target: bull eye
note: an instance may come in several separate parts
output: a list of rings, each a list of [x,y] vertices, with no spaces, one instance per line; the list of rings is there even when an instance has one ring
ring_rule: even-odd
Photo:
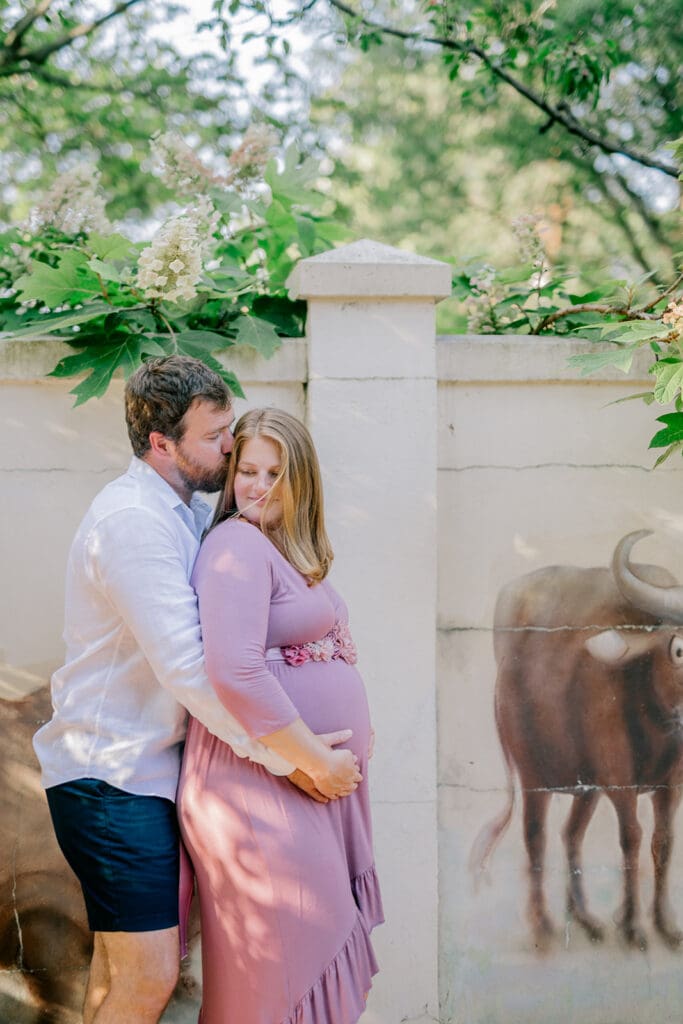
[[[671,660],[676,667],[683,667],[683,637],[674,636],[671,641],[669,651]]]

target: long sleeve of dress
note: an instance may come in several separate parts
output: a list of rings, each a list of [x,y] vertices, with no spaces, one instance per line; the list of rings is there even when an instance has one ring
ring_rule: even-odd
[[[288,726],[300,715],[267,665],[265,653],[273,580],[270,542],[252,525],[240,522],[226,522],[212,531],[203,544],[194,570],[193,581],[198,597],[207,673],[220,700],[242,725],[250,737],[257,739]]]

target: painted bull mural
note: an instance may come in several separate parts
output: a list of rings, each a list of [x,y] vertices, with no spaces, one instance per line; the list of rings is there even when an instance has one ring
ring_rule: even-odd
[[[623,862],[623,901],[616,920],[622,937],[630,945],[644,949],[647,942],[641,919],[638,885],[638,861],[642,830],[637,817],[638,795],[650,793],[655,816],[651,848],[654,867],[653,925],[666,944],[674,948],[682,944],[683,934],[676,926],[667,897],[667,877],[673,841],[673,823],[683,784],[683,589],[663,567],[631,564],[631,548],[650,531],[627,534],[617,545],[610,568],[546,567],[514,580],[499,592],[494,623],[494,648],[498,671],[495,696],[495,716],[508,776],[508,800],[500,815],[483,828],[473,846],[470,864],[480,872],[512,817],[517,779],[523,800],[523,831],[529,866],[528,914],[537,949],[546,949],[553,931],[544,896],[545,821],[552,793],[570,793],[573,802],[562,832],[568,865],[567,911],[594,942],[604,938],[603,925],[589,912],[583,885],[581,844],[599,799],[605,795],[616,811]]]

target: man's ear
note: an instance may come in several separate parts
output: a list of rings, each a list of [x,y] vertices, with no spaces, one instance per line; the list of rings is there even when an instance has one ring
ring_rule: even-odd
[[[152,431],[149,435],[149,440],[151,451],[156,455],[162,457],[167,457],[171,452],[171,446],[175,445],[172,440],[160,431]]]

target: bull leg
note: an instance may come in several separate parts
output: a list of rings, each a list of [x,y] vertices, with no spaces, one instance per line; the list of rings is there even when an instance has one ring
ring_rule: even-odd
[[[637,792],[634,787],[608,789],[608,795],[614,806],[618,818],[620,842],[623,855],[623,867],[624,893],[622,905],[616,918],[619,929],[626,942],[643,950],[647,949],[647,940],[641,925],[638,880],[639,854],[642,832],[637,816]]]
[[[545,847],[545,821],[551,792],[544,790],[524,790],[524,834],[529,863],[529,893],[528,916],[532,929],[537,950],[543,951],[547,949],[554,930],[546,907],[543,886],[543,878]]]
[[[654,865],[654,879],[655,885],[653,909],[653,918],[656,929],[668,945],[673,948],[678,947],[683,940],[683,933],[676,927],[668,899],[668,871],[673,843],[673,818],[681,798],[680,788],[676,786],[664,786],[653,793],[654,827],[651,846]]]
[[[592,790],[574,796],[569,816],[563,830],[563,838],[565,843],[569,873],[567,897],[567,910],[571,917],[582,926],[592,941],[601,941],[604,937],[604,930],[600,922],[587,912],[583,883],[581,849],[586,830],[597,804],[600,794],[597,790]]]

